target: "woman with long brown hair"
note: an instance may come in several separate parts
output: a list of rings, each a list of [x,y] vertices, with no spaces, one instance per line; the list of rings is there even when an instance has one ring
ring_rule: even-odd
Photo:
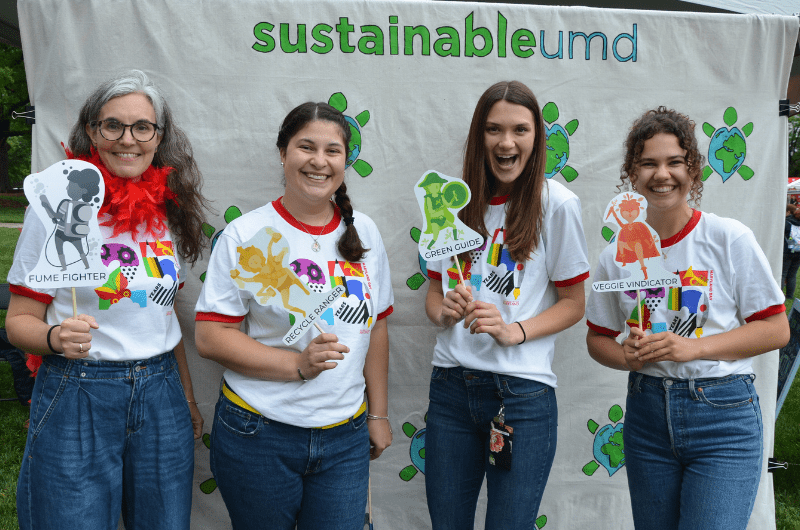
[[[584,308],[584,283],[589,270],[579,199],[563,185],[545,178],[546,136],[541,110],[532,91],[521,82],[499,82],[485,91],[476,105],[465,148],[463,178],[472,191],[472,200],[458,216],[487,239],[483,248],[458,257],[462,269],[469,271],[470,285],[459,284],[455,264],[447,260],[427,264],[431,280],[425,308],[432,322],[441,327],[434,350],[426,440],[426,479],[428,506],[434,530],[472,528],[478,495],[485,476],[487,481],[488,503],[485,528],[533,528],[556,448],[557,410],[555,396],[556,378],[551,368],[556,334],[582,319]]]

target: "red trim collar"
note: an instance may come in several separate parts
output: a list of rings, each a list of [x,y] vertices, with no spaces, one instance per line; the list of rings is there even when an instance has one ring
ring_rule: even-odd
[[[324,228],[320,233],[315,232],[320,229],[320,226],[310,225],[304,223],[296,219],[284,206],[281,201],[281,197],[272,202],[272,204],[276,211],[284,220],[297,229],[310,233],[317,237],[323,235],[331,233],[339,226],[341,219],[341,215],[338,207],[334,203],[334,214],[330,222]]]
[[[506,195],[502,196],[492,197],[489,202],[490,205],[501,205],[506,203],[510,195]]]
[[[693,213],[691,218],[687,223],[678,233],[671,237],[661,241],[661,247],[662,249],[676,244],[686,237],[697,225],[701,218],[701,211],[692,209]]]

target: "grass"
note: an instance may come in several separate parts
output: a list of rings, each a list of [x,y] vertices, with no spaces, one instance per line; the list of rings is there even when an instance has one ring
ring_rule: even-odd
[[[776,530],[800,530],[800,378],[796,377],[789,392],[786,397],[775,425],[774,457],[777,461],[790,463],[787,470],[777,469],[773,474],[776,514]],[[787,315],[793,303],[793,298],[786,300]],[[796,287],[794,298],[800,298],[800,281]]]
[[[27,432],[24,424],[29,415],[28,408],[21,405],[18,400],[0,402],[0,530],[18,530],[16,506],[16,484],[22,458]],[[12,262],[14,249],[20,232],[13,228],[0,228],[0,281],[5,282]],[[4,362],[0,364],[0,398],[16,398],[10,366]],[[0,328],[5,324],[5,311],[0,311]]]
[[[785,400],[776,424],[775,437],[774,458],[779,461],[792,463],[787,470],[778,469],[773,473],[777,524],[777,530],[800,530],[800,384],[797,378]]]
[[[22,223],[24,215],[25,208],[28,204],[28,202],[24,195],[18,194],[13,195],[6,195],[0,196],[0,223]]]
[[[0,402],[0,530],[18,530],[16,506],[16,482],[18,476],[27,434],[24,424],[30,414],[28,408],[23,406],[16,400]],[[0,366],[0,397],[5,398],[17,397],[14,391],[10,366],[3,362]]]

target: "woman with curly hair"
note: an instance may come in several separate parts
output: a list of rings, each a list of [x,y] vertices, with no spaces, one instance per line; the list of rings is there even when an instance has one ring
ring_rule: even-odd
[[[694,133],[694,123],[686,115],[661,107],[647,112],[635,121],[626,139],[621,187],[629,185],[648,200],[647,223],[658,233],[667,270],[680,274],[680,287],[662,289],[662,302],[651,310],[651,322],[663,322],[669,330],[648,335],[633,324],[626,333],[626,323],[638,305],[635,292],[591,292],[587,308],[587,342],[590,355],[604,366],[630,372],[624,434],[625,459],[635,528],[651,530],[684,528],[745,529],[752,511],[762,468],[762,423],[751,358],[787,344],[790,335],[781,290],[773,279],[770,267],[751,230],[738,221],[693,209],[686,199],[697,205],[701,197],[703,161]],[[619,280],[624,273],[615,263],[615,246],[608,246],[601,254],[594,281]],[[628,334],[621,344],[615,338],[622,333]]]
[[[200,191],[201,177],[186,135],[176,125],[163,95],[142,71],[132,70],[102,84],[88,97],[70,134],[68,156],[92,163],[99,169],[105,183],[105,196],[98,218],[103,239],[102,258],[121,295],[110,302],[101,295],[103,286],[75,288],[78,317],[73,318],[73,296],[70,288],[30,289],[24,286],[25,275],[35,267],[48,233],[36,215],[27,215],[8,278],[12,293],[6,324],[10,341],[19,348],[43,356],[31,402],[30,426],[17,489],[17,510],[21,529],[115,529],[121,513],[127,529],[189,529],[195,438],[200,438],[203,422],[194,397],[174,300],[186,274],[182,263],[195,263],[208,239],[202,234],[205,201]]]

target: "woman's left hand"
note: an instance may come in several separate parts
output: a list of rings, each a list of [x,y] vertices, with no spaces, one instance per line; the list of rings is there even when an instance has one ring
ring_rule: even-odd
[[[369,432],[370,446],[370,460],[375,460],[381,455],[383,451],[391,445],[392,441],[392,434],[389,420],[381,419],[368,419],[367,422]]]
[[[192,425],[193,427],[194,439],[198,439],[202,437],[203,431],[204,420],[202,416],[196,403],[194,402],[189,402],[188,404],[190,409]]]
[[[475,300],[469,303],[465,311],[466,315],[464,318],[464,327],[470,329],[470,333],[487,333],[501,346],[510,346],[518,344],[522,341],[522,333],[520,327],[516,323],[506,324],[496,306],[490,303]]]
[[[686,362],[697,359],[701,357],[700,348],[700,341],[683,337],[668,331],[645,336],[637,339],[634,345],[639,350],[636,354],[639,360],[643,362],[659,362],[663,361]]]

